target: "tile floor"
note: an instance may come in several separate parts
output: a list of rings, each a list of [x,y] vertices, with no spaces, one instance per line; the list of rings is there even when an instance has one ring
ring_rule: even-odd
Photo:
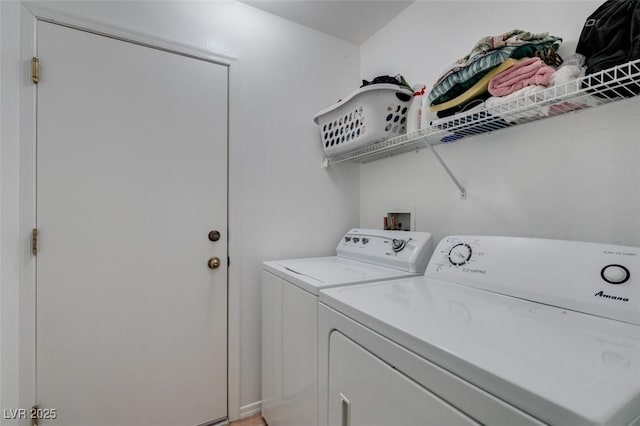
[[[231,421],[230,426],[268,426],[260,414],[256,414],[256,415],[238,421],[232,422]]]

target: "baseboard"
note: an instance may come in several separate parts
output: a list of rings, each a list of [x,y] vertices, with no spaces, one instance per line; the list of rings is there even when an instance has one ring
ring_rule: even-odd
[[[261,413],[261,401],[259,401],[240,407],[240,419],[243,419],[252,416],[256,414]]]

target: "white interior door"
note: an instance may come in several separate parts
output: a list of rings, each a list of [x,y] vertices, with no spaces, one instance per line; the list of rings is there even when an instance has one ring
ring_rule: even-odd
[[[227,151],[228,67],[218,64],[39,21],[37,29],[37,45],[41,76],[37,91],[37,225],[40,233],[37,263],[37,401],[42,409],[56,409],[57,419],[40,422],[70,426],[165,425],[199,425],[227,416]],[[208,239],[209,230],[219,230],[221,238],[215,242]],[[217,269],[208,268],[208,258],[222,259]]]

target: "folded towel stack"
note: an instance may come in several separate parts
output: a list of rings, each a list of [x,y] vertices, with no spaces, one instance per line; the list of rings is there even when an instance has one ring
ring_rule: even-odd
[[[429,105],[433,107],[449,101],[461,95],[473,86],[489,72],[509,58],[518,59],[533,57],[549,48],[557,51],[561,43],[561,38],[544,33],[532,33],[516,29],[499,35],[484,37],[475,44],[471,52],[448,67],[433,86],[428,96]]]
[[[489,81],[488,90],[491,95],[496,96],[505,96],[516,91],[528,86],[536,85],[541,86],[548,86],[555,69],[547,65],[539,57],[534,57],[525,59],[497,75]]]

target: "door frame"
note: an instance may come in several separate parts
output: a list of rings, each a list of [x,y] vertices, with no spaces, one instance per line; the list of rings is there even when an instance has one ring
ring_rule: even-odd
[[[238,251],[233,233],[229,233],[229,229],[239,229],[230,211],[230,147],[235,140],[236,130],[240,128],[240,104],[238,100],[240,91],[240,59],[199,49],[157,37],[72,16],[34,4],[22,4],[20,28],[21,34],[21,79],[19,209],[20,224],[19,273],[19,370],[18,374],[20,407],[31,407],[36,402],[36,257],[31,254],[31,230],[36,227],[36,118],[37,96],[36,85],[31,82],[31,59],[37,56],[37,21],[44,21],[147,47],[219,64],[228,67],[227,174],[227,210],[228,256],[238,258]],[[227,416],[230,421],[240,419],[240,286],[233,283],[233,269],[229,264],[227,274]],[[44,63],[43,71],[47,69]]]

